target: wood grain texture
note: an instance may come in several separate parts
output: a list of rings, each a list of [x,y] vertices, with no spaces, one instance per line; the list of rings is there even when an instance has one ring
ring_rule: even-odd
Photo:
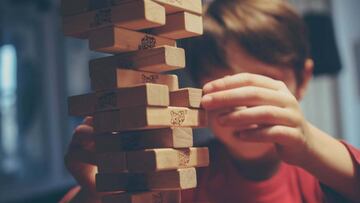
[[[67,16],[63,17],[63,31],[66,36],[70,36],[82,38],[87,38],[90,31],[111,25],[115,25],[124,28],[132,30],[139,30],[156,27],[160,26],[165,24],[166,20],[166,15],[164,7],[152,1],[148,0],[135,0],[131,1],[126,1],[120,5],[87,12],[75,15]]]
[[[166,128],[164,129],[160,129],[139,131],[119,133],[115,134],[111,133],[100,134],[95,137],[96,149],[97,153],[111,152],[115,152],[135,150],[151,149],[156,148],[188,148],[193,146],[193,132],[191,128]]]
[[[92,115],[96,112],[101,111],[116,110],[122,108],[141,106],[168,107],[170,103],[169,98],[169,91],[168,86],[164,85],[146,83],[141,85],[130,87],[119,88],[114,90],[104,91],[93,93],[69,97],[68,102],[69,115],[76,116],[87,116]]]
[[[155,28],[150,31],[152,34],[171,39],[181,39],[193,37],[202,35],[203,33],[203,21],[202,16],[197,15],[186,12],[179,12],[181,13],[176,13],[168,15],[167,14],[166,20],[166,24],[163,26],[156,28]]]
[[[199,148],[177,149],[169,149],[149,149],[141,151],[137,151],[127,152],[126,156],[127,162],[127,168],[129,171],[138,172],[159,171],[179,169],[179,168],[200,167],[205,167],[209,165],[209,153],[207,148]]]
[[[70,0],[62,0],[62,15],[64,16],[78,14],[83,12],[101,9],[109,7],[121,5],[128,2],[134,0],[76,0],[78,1]],[[192,12],[193,13],[202,14],[202,7],[201,0],[153,0],[164,6],[168,14],[184,11]]]
[[[195,188],[197,184],[196,172],[195,168],[188,168],[184,169],[180,169],[171,171],[165,171],[150,173],[119,173],[115,174],[109,173],[98,173],[96,176],[96,185],[97,191],[101,192],[124,191],[144,191],[148,190],[155,191],[178,190],[183,190],[188,189]]]
[[[89,44],[90,50],[99,52],[108,53],[117,53],[133,51],[153,48],[166,45],[171,46],[176,46],[176,41],[170,39],[140,32],[132,31],[127,29],[121,28],[114,26],[110,26],[102,28],[92,31],[89,35]]]
[[[155,129],[173,127],[195,127],[193,128],[203,127],[207,124],[206,115],[203,110],[196,110],[187,108],[179,107],[169,107],[165,108],[155,107],[134,107],[130,108],[123,108],[119,110],[113,111],[100,112],[96,112],[94,116],[94,130],[98,133],[115,132],[135,130],[151,129]]]
[[[131,172],[138,172],[142,173],[173,170],[177,169],[194,167],[196,168],[201,167],[205,167],[209,165],[209,153],[208,148],[189,148],[177,149],[166,148],[162,149],[149,149],[136,151],[101,153],[99,153],[98,157],[98,169],[99,173],[119,173],[128,171]]]
[[[138,71],[126,69],[106,68],[101,68],[103,69],[97,68],[99,69],[92,69],[93,72],[90,73],[91,82],[91,86],[93,91],[100,91],[108,89],[112,89],[136,86],[142,84],[149,83],[156,84],[160,84],[168,86],[169,91],[174,91],[179,89],[179,84],[177,76],[172,74],[163,74],[153,73],[142,71]]]
[[[117,89],[109,91],[105,91],[96,93],[96,108],[95,106],[96,111],[116,110],[116,109],[132,107],[139,106],[147,106],[164,107],[169,106],[169,91],[166,85],[153,84],[147,83],[146,84],[132,87],[122,88]]]
[[[202,89],[190,88],[185,88],[170,92],[170,105],[173,106],[183,107],[196,108],[200,108],[201,104],[201,100],[203,93]]]
[[[166,13],[175,13],[183,11],[186,11],[198,14],[202,14],[202,1],[200,0],[153,0],[156,2],[164,6],[166,10]]]
[[[101,71],[103,69],[131,69],[150,72],[154,73],[158,73],[180,69],[185,67],[185,53],[184,49],[174,47],[166,46],[157,48],[137,51],[127,53],[119,54],[112,56],[96,59],[90,61],[90,73]]]

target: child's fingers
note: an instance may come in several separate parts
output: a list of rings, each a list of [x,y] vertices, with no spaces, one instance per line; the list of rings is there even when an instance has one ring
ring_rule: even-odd
[[[80,124],[82,125],[79,125],[75,128],[74,133],[74,134],[77,133],[92,134],[93,132],[93,127],[85,124]]]
[[[265,105],[271,105],[281,107],[286,107],[290,104],[295,103],[288,95],[282,92],[271,90],[265,88],[255,87],[243,87],[239,88],[221,91],[205,95],[202,99],[201,103],[203,108],[208,110],[212,110],[220,108],[234,107],[241,106],[248,106],[246,107]]]
[[[215,80],[206,84],[203,89],[205,94],[236,88],[246,86],[253,86],[272,89],[273,90],[287,90],[286,86],[283,82],[275,80],[271,78],[261,75],[246,73],[242,73],[234,75]]]
[[[299,142],[303,140],[302,137],[301,133],[299,129],[285,126],[277,125],[276,126],[264,127],[256,129],[250,130],[240,131],[236,133],[239,139],[250,142],[258,142],[271,143],[275,143],[286,146],[296,146]]]
[[[218,120],[221,125],[226,126],[231,126],[235,127],[240,125],[240,126],[263,125],[283,125],[291,127],[295,127],[299,125],[301,118],[298,118],[297,114],[293,113],[291,110],[278,107],[274,106],[255,106],[257,107],[246,108],[246,109],[234,111],[225,115],[219,116]]]
[[[72,140],[70,144],[70,149],[76,149],[74,148],[90,150],[94,150],[95,146],[95,136],[93,132],[93,128],[89,126],[85,125],[81,125],[77,127],[74,133]]]
[[[88,117],[85,118],[83,122],[84,125],[93,126],[93,117],[88,116]]]
[[[71,173],[81,187],[81,191],[86,191],[92,194],[96,195],[95,180],[95,175],[97,172],[97,167],[95,166],[97,161],[95,151],[95,138],[94,131],[92,126],[92,122],[93,122],[91,117],[86,117],[81,125],[76,128],[67,152],[64,158],[65,165],[70,173]]]
[[[86,151],[82,150],[70,150],[65,156],[65,164],[69,172],[71,173],[78,183],[78,184],[82,186],[82,189],[86,190],[93,194],[96,194],[95,181],[95,176],[97,172],[97,167],[94,165],[96,161],[95,157],[93,152]]]
[[[66,160],[69,160],[73,162],[80,162],[85,163],[94,164],[94,158],[93,154],[95,151],[95,136],[93,132],[93,127],[83,124],[81,125],[80,125],[76,128],[73,136],[66,156]]]

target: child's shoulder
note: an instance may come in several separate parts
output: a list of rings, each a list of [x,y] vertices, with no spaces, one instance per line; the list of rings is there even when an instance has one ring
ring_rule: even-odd
[[[308,202],[322,202],[323,196],[321,185],[318,179],[311,174],[307,171],[300,167],[283,163],[283,167],[284,166],[286,171],[286,175],[292,184],[296,184],[296,188]]]

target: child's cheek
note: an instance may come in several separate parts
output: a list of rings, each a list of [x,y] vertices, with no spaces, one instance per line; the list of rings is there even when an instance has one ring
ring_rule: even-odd
[[[235,129],[234,129],[230,127],[225,127],[220,124],[218,120],[219,115],[223,114],[227,112],[227,110],[223,110],[219,111],[208,112],[209,125],[211,126],[209,126],[212,131],[217,139],[218,139],[222,142],[227,145],[234,145],[237,139],[236,136],[234,136]]]
[[[225,127],[221,125],[218,121],[218,116],[226,113],[226,109],[221,111],[208,112],[209,126],[212,131],[217,139],[225,145],[237,157],[243,160],[253,160],[265,156],[274,149],[274,145],[267,143],[258,143],[246,142],[239,139],[236,135],[238,129],[229,127]]]

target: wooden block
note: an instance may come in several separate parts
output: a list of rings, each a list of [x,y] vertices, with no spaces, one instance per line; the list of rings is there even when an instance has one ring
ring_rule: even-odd
[[[158,3],[165,7],[167,15],[168,14],[176,13],[180,12],[185,11],[197,14],[202,14],[202,1],[200,0],[153,0],[153,1]],[[108,1],[112,1],[112,5],[117,5],[121,4],[125,1],[130,1],[128,0],[105,0]],[[95,1],[97,0],[93,0],[91,1]]]
[[[108,7],[120,5],[133,0],[76,0],[78,1],[70,0],[62,0],[62,13],[64,16],[76,14],[83,12],[106,8]],[[202,7],[201,0],[153,0],[163,5],[166,9],[166,13],[176,13],[182,11],[186,11],[195,13],[202,14]]]
[[[185,53],[184,49],[174,47],[166,46],[157,48],[144,50],[142,50],[120,54],[103,58],[96,59],[90,61],[90,73],[98,72],[104,69],[116,69],[120,68],[125,69],[132,69],[150,72],[159,73],[179,69],[185,67]]]
[[[149,130],[129,132],[114,134],[110,133],[97,135],[95,139],[97,153],[137,150],[156,148],[188,148],[193,146],[193,133],[191,128],[168,128],[164,129]]]
[[[127,69],[105,68],[101,69],[99,68],[97,69],[92,69],[90,74],[92,90],[97,91],[101,91],[107,89],[112,89],[136,86],[140,84],[149,83],[167,85],[170,91],[174,91],[179,89],[179,84],[177,75],[151,73],[142,71],[127,70]]]
[[[96,10],[113,6],[117,6],[114,4],[114,0],[61,0],[61,7],[62,15],[65,16],[74,15],[90,11]],[[126,0],[119,0],[118,0],[117,5],[122,4],[126,2]],[[129,0],[127,0],[127,1],[131,1]]]
[[[119,152],[101,153],[98,156],[98,167],[99,173],[119,173],[127,171],[132,172],[138,172],[142,173],[160,171],[165,171],[178,169],[182,168],[199,167],[205,167],[209,165],[209,153],[208,148],[194,148],[176,149],[167,148],[163,149],[150,149],[138,151]]]
[[[120,88],[115,90],[96,93],[96,108],[95,106],[96,111],[115,110],[120,108],[124,108],[138,106],[151,106],[164,107],[169,106],[169,91],[167,85],[152,84],[146,83],[146,84],[133,87],[124,88]]]
[[[61,0],[61,5],[62,15],[65,16],[73,15],[85,12],[101,9],[114,6],[123,4],[128,1],[133,1],[131,0],[74,0]]]
[[[88,116],[93,114],[95,105],[95,95],[93,94],[84,94],[86,95],[81,95],[73,96],[68,98],[68,111],[69,115],[74,116]]]
[[[102,203],[181,203],[181,192],[179,191],[159,191],[157,192],[153,192],[131,193],[123,193],[111,195],[103,196],[102,199]]]
[[[89,10],[90,4],[90,0],[75,0],[77,1],[71,0],[61,0],[61,11],[63,16],[65,16],[77,14],[81,13],[86,12]]]
[[[171,14],[166,17],[166,25],[156,28],[155,28],[150,31],[152,34],[171,39],[181,39],[188,38],[201,35],[203,34],[203,23],[202,16],[200,16],[186,12],[181,12],[179,13]]]
[[[133,151],[127,152],[126,158],[127,162],[127,169],[132,172],[142,172],[159,171],[172,170],[181,168],[200,167],[205,167],[209,165],[209,153],[208,148],[198,148],[176,149],[172,149],[168,148],[166,149],[150,149],[139,151]]]
[[[69,114],[73,116],[86,116],[93,115],[94,112],[101,111],[114,110],[122,108],[141,106],[168,107],[170,103],[169,98],[169,88],[165,85],[163,85],[146,83],[141,85],[131,87],[123,88],[107,91],[98,92],[95,94],[93,93],[69,97],[68,104]]]
[[[121,28],[114,26],[110,26],[102,28],[92,31],[89,35],[89,42],[90,50],[101,52],[110,53],[118,53],[145,49],[149,49],[165,45],[176,46],[176,41],[169,39],[148,34],[129,30]]]
[[[126,153],[124,152],[114,152],[110,153],[97,153],[96,156],[96,164],[98,168],[98,172],[101,173],[110,173],[125,172],[127,169]]]
[[[196,108],[200,108],[202,95],[203,95],[202,89],[190,88],[183,88],[185,89],[181,89],[174,91],[170,92],[170,105],[172,106],[183,107]]]
[[[165,24],[166,19],[165,15],[165,9],[160,5],[149,0],[134,0],[132,1],[126,1],[118,6],[105,8],[76,15],[71,16],[67,16],[63,18],[63,28],[65,35],[70,36],[84,38],[88,37],[88,32],[97,29],[107,26],[111,25],[115,25],[121,27],[132,30],[138,30],[156,27],[160,26]]]
[[[124,191],[143,191],[147,190],[156,191],[177,190],[181,190],[195,188],[197,184],[196,176],[196,172],[195,168],[188,168],[184,169],[180,169],[171,171],[165,171],[143,174],[145,173],[133,173],[105,174],[98,173],[96,176],[96,185],[97,191],[101,192]]]
[[[196,110],[187,108],[179,107],[133,107],[131,108],[123,108],[119,110],[113,111],[100,112],[96,112],[94,118],[94,128],[97,133],[116,132],[124,131],[162,128],[175,127],[202,127],[206,125],[206,116],[205,111],[201,110]]]
[[[202,1],[200,0],[152,0],[164,6],[166,10],[166,13],[175,13],[183,11],[186,11],[198,14],[202,14]]]

